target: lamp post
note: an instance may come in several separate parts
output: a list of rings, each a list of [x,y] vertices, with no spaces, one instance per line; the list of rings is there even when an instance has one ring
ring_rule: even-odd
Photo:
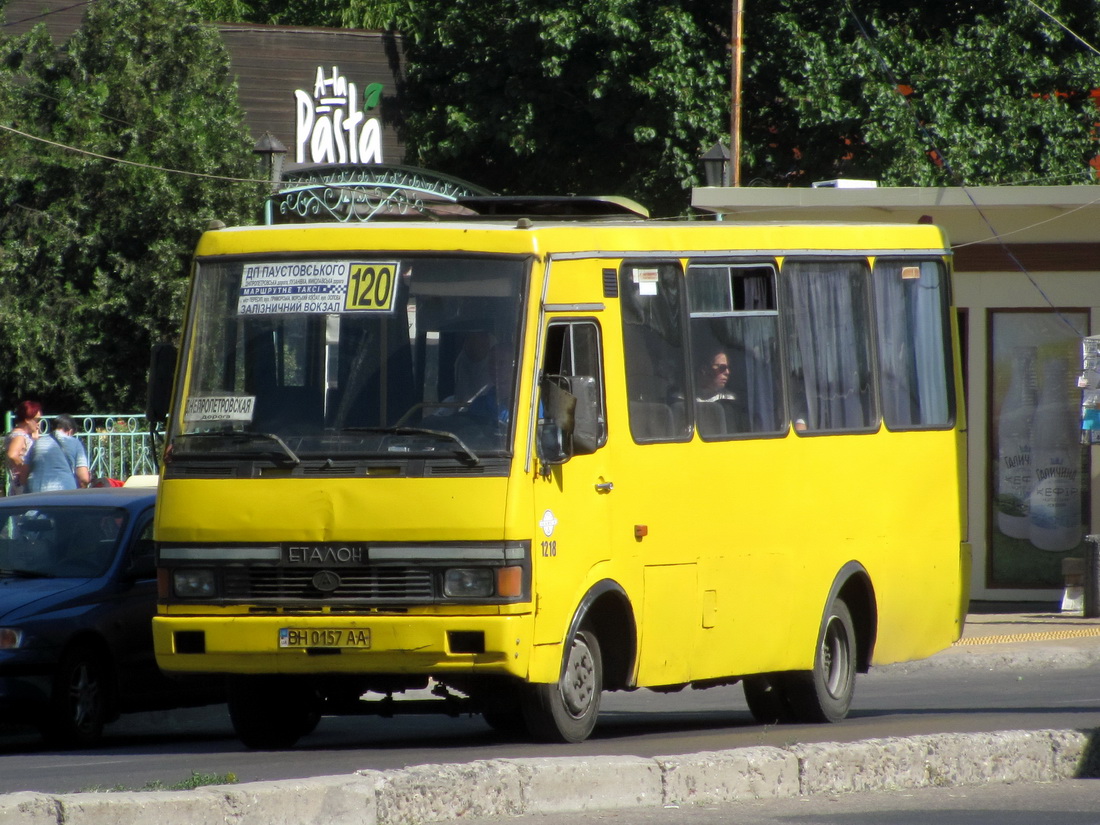
[[[272,198],[279,193],[283,162],[288,149],[273,135],[266,130],[254,146],[253,151],[263,158],[263,164],[268,177],[271,182],[270,193],[265,200],[265,223],[269,225],[273,223],[273,209]]]
[[[284,158],[287,152],[286,147],[273,135],[266,130],[254,146],[253,152],[264,158],[264,166],[270,180],[275,184],[280,183]],[[277,187],[273,187],[273,191],[277,191]]]
[[[728,149],[720,142],[715,144],[702,155],[700,159],[703,166],[705,185],[709,187],[730,186],[729,172],[730,168],[730,154]]]

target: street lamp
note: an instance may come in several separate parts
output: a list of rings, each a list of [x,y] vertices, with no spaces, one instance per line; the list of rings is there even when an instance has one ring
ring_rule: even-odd
[[[709,187],[729,186],[729,163],[730,155],[728,149],[720,142],[715,144],[702,155],[700,159],[703,165],[705,185]]]
[[[286,147],[273,135],[266,130],[254,146],[253,151],[265,159],[264,166],[269,178],[273,184],[278,184],[281,179],[283,161],[287,151]],[[277,191],[279,187],[273,186],[273,191]]]

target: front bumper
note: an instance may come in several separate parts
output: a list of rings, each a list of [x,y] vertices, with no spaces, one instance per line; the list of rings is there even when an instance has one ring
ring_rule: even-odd
[[[533,636],[533,618],[530,614],[481,616],[353,616],[330,614],[326,615],[234,616],[203,616],[160,615],[154,618],[153,631],[158,665],[167,672],[237,674],[411,674],[440,675],[460,673],[498,674],[524,677],[528,674]],[[283,648],[279,646],[280,631],[286,628],[313,630],[335,629],[370,632],[370,648]]]

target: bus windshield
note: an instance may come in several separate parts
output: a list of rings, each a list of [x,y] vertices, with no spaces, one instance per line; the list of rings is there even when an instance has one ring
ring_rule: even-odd
[[[309,459],[430,457],[477,463],[485,455],[506,455],[510,447],[515,406],[516,368],[528,262],[519,258],[365,254],[338,258],[201,260],[197,263],[180,396],[180,417],[172,424],[172,459],[227,457],[295,464]]]

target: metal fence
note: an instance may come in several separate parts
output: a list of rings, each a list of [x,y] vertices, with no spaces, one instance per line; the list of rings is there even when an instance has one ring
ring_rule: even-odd
[[[73,414],[78,430],[77,437],[83,442],[88,458],[91,478],[108,478],[124,480],[132,475],[154,474],[158,471],[153,440],[144,414],[100,414],[78,415]],[[14,423],[12,414],[7,413],[4,432],[10,432]],[[52,416],[44,416],[42,427],[44,434],[52,425]]]

